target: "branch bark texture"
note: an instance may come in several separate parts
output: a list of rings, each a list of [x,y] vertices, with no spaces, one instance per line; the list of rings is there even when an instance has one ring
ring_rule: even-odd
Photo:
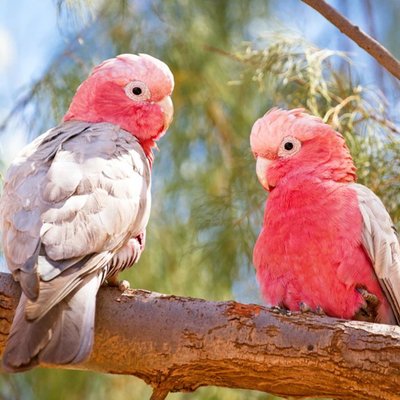
[[[400,398],[400,327],[339,320],[311,315],[280,315],[258,305],[246,305],[234,302],[211,302],[203,300],[166,295],[140,290],[130,290],[122,294],[115,288],[102,288],[98,296],[94,350],[90,358],[85,364],[67,367],[111,373],[139,376],[155,389],[153,399],[162,399],[169,391],[192,391],[200,386],[211,385],[235,388],[255,389],[283,396],[304,397],[333,397],[337,399],[379,399],[392,400]],[[19,288],[8,274],[0,274],[0,353],[4,347],[20,292]]]
[[[342,15],[324,0],[301,0],[317,11],[335,26],[344,34],[354,41],[359,46],[367,52],[374,58],[386,69],[394,76],[398,79],[400,79],[400,62],[383,46],[376,40],[363,31],[357,26],[353,25],[349,20]]]

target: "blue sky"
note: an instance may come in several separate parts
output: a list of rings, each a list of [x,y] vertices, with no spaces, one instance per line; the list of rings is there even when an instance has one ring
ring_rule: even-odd
[[[52,56],[55,47],[60,44],[62,39],[57,28],[56,9],[52,0],[42,0],[38,1],[26,0],[20,0],[16,2],[12,0],[2,0],[0,4],[0,43],[0,50],[3,60],[0,65],[0,73],[3,78],[0,82],[0,103],[8,102],[14,98],[18,88],[33,81],[41,76],[43,70]]]
[[[62,42],[62,38],[57,27],[56,10],[53,0],[42,0],[38,1],[26,0],[20,0],[16,2],[12,0],[2,0],[0,6],[0,122],[6,116],[24,87],[29,85],[40,77],[50,60],[54,51]],[[26,142],[27,133],[22,126],[12,124],[2,136],[0,144],[1,158],[8,162],[12,160],[17,152]]]

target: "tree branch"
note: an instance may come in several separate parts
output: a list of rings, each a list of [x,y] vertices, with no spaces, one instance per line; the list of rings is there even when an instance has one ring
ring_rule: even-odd
[[[134,375],[143,379],[154,388],[152,399],[164,399],[170,391],[192,391],[200,386],[211,385],[238,388],[254,389],[285,396],[304,397],[333,397],[337,399],[398,399],[400,376],[400,327],[349,321],[343,321],[311,315],[279,315],[257,305],[245,305],[234,302],[216,302],[158,294],[140,290],[130,290],[123,294],[112,288],[102,288],[98,296],[94,350],[89,361],[82,365],[65,367],[120,374]],[[0,351],[3,350],[20,291],[9,274],[0,274]]]
[[[394,76],[398,79],[400,79],[400,63],[389,51],[373,38],[364,32],[357,26],[354,25],[346,18],[337,11],[324,0],[301,0],[317,11],[340,30],[344,34],[354,41],[359,46],[367,52],[374,58],[386,69]]]

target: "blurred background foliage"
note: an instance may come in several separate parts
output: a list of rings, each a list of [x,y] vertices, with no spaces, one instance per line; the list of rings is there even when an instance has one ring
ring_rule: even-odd
[[[4,135],[15,126],[24,126],[27,141],[58,123],[66,110],[78,84],[87,76],[93,66],[102,60],[124,52],[145,52],[164,60],[172,69],[177,84],[174,93],[175,119],[166,137],[160,141],[153,172],[153,205],[146,250],[139,264],[124,275],[133,286],[161,292],[218,300],[235,299],[246,302],[260,302],[251,261],[253,244],[260,228],[266,195],[258,184],[254,172],[254,162],[249,147],[249,133],[253,122],[272,106],[304,107],[333,125],[344,134],[357,164],[360,182],[369,186],[382,198],[396,223],[400,223],[399,128],[395,119],[399,85],[369,59],[365,63],[372,72],[371,87],[353,54],[317,47],[289,25],[283,26],[276,11],[278,0],[153,0],[97,1],[59,0],[52,4],[57,10],[58,28],[64,39],[42,75],[30,85],[20,90],[13,107],[0,124]],[[137,378],[72,371],[38,369],[24,374],[0,376],[0,399],[147,399],[151,390]],[[203,388],[192,394],[170,394],[168,399],[214,399],[229,400],[274,398],[263,393],[229,389]],[[395,47],[400,8],[395,0],[386,0],[387,17],[378,25],[383,44]],[[366,0],[357,3],[360,11],[366,8],[365,24],[371,31],[379,21],[373,20],[368,10],[372,3]],[[289,18],[296,18],[296,7],[307,7],[299,1],[291,0],[293,15]],[[337,49],[351,50],[345,39],[339,37]],[[349,2],[337,0],[336,5],[348,12]],[[3,160],[1,165],[3,172],[8,161]]]

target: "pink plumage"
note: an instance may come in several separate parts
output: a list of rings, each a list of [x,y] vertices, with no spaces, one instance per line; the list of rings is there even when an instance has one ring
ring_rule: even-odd
[[[95,123],[104,122],[112,123],[131,133],[139,140],[147,155],[151,157],[151,149],[156,141],[164,133],[171,122],[173,113],[173,108],[170,96],[174,86],[173,76],[169,68],[161,61],[147,54],[136,55],[132,54],[123,54],[105,61],[93,69],[92,73],[79,87],[64,118],[64,121],[76,120]],[[135,88],[141,93],[135,94],[130,91]]]
[[[399,321],[400,275],[399,244],[389,216],[378,198],[368,189],[355,183],[356,178],[355,169],[351,156],[342,136],[318,118],[308,115],[301,108],[289,111],[273,109],[254,124],[250,139],[252,151],[257,160],[257,175],[264,188],[270,191],[265,210],[263,226],[254,249],[254,262],[263,296],[268,304],[294,310],[305,308],[339,318],[358,319],[394,324]]]

